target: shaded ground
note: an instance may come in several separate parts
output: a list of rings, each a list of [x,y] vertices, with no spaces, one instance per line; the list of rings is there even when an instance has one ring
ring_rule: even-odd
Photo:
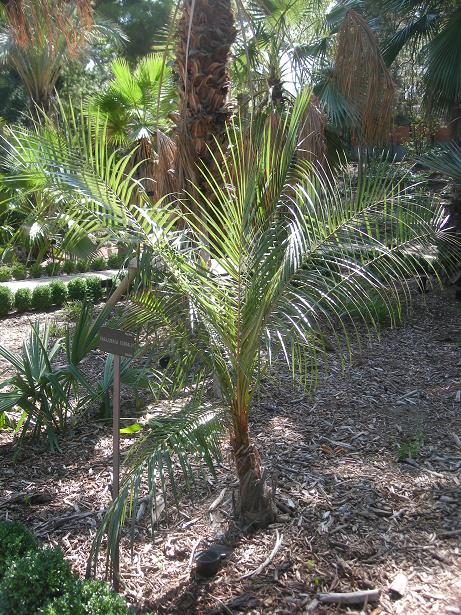
[[[283,370],[265,384],[251,426],[268,467],[273,469],[281,510],[277,525],[247,537],[235,533],[235,545],[221,571],[210,583],[196,579],[190,565],[191,555],[222,536],[232,515],[232,491],[235,484],[230,463],[221,467],[216,480],[206,476],[198,481],[195,503],[184,502],[179,512],[173,508],[162,517],[153,542],[146,541],[147,531],[140,527],[132,561],[125,539],[122,546],[122,571],[124,592],[131,602],[162,614],[249,613],[254,614],[347,613],[347,607],[317,605],[313,601],[317,591],[350,591],[375,588],[382,590],[379,603],[365,606],[361,612],[394,614],[461,613],[461,407],[456,392],[461,389],[461,324],[459,308],[448,293],[429,293],[426,308],[417,297],[414,314],[403,327],[384,331],[380,340],[369,341],[346,374],[339,374],[337,360],[333,355],[330,375],[312,400],[293,390]],[[1,435],[0,518],[22,519],[47,542],[61,545],[74,568],[83,574],[90,544],[103,508],[110,502],[110,436],[105,425],[89,422],[62,440],[63,455],[54,455],[29,446],[22,460],[13,464],[10,436]],[[15,347],[26,320],[11,317],[0,329],[0,343]],[[401,600],[392,600],[387,587],[399,571],[409,579],[408,593]],[[283,536],[281,548],[259,575],[240,580],[241,576],[256,569],[271,553],[278,533]],[[50,501],[32,505],[24,503],[23,493],[49,493]],[[416,460],[409,463],[397,463],[398,451],[403,455],[411,450]],[[207,509],[225,487],[225,494],[218,508],[210,513]]]

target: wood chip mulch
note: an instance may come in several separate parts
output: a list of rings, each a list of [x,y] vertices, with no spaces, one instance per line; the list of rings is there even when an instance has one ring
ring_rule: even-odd
[[[216,479],[206,475],[198,480],[193,501],[184,500],[179,511],[168,506],[151,541],[147,535],[147,521],[139,527],[132,559],[126,536],[122,541],[122,592],[137,609],[162,614],[249,614],[348,613],[420,615],[438,613],[461,614],[461,328],[460,310],[450,291],[432,291],[425,297],[416,297],[413,314],[399,327],[382,331],[381,338],[365,340],[351,367],[341,374],[337,357],[331,356],[331,371],[312,399],[292,389],[288,375],[280,368],[264,384],[253,414],[252,432],[275,484],[280,515],[273,527],[246,536],[231,524],[235,479],[230,460],[223,464]],[[62,439],[62,454],[54,454],[28,445],[21,459],[14,462],[10,434],[0,434],[0,517],[23,521],[47,544],[60,545],[75,570],[84,575],[90,545],[102,512],[110,501],[111,443],[109,427],[89,420]],[[234,534],[221,570],[210,580],[199,579],[192,568],[193,554]],[[379,600],[359,607],[321,603],[318,593],[368,590],[379,589]],[[25,320],[18,316],[0,330],[0,343],[14,347],[26,329]],[[389,589],[398,574],[404,581],[403,595]],[[398,452],[411,449],[414,459],[398,462]]]

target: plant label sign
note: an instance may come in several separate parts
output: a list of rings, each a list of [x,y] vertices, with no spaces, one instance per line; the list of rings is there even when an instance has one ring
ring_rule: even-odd
[[[99,345],[100,349],[108,353],[121,356],[132,357],[134,356],[135,348],[135,338],[133,334],[123,331],[106,327],[101,327],[100,332],[100,341]]]

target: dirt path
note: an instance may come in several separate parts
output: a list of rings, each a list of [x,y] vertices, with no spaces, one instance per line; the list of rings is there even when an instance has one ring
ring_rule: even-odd
[[[277,525],[250,536],[236,535],[236,541],[221,571],[210,582],[198,581],[188,567],[191,552],[219,538],[228,527],[232,512],[232,489],[235,484],[231,464],[221,467],[216,480],[208,476],[198,480],[195,502],[184,502],[179,512],[173,508],[163,516],[152,544],[147,539],[147,523],[138,530],[133,562],[125,538],[122,544],[124,592],[132,602],[162,614],[249,613],[253,614],[346,613],[348,608],[313,604],[317,591],[352,591],[376,588],[381,590],[380,601],[362,608],[364,613],[420,615],[438,613],[461,613],[461,407],[456,392],[461,389],[461,324],[459,304],[454,303],[449,292],[428,294],[426,308],[419,297],[413,315],[405,324],[364,345],[352,368],[341,374],[336,356],[331,359],[332,372],[312,400],[293,390],[283,370],[265,383],[251,425],[268,469],[275,469],[281,512]],[[62,441],[63,455],[54,455],[29,447],[23,460],[14,464],[8,435],[1,435],[0,516],[23,520],[48,542],[61,545],[75,569],[83,574],[90,544],[102,509],[109,503],[110,463],[110,439],[106,427],[89,422]],[[400,571],[408,577],[408,592],[398,601],[390,596],[388,586]],[[278,532],[284,538],[276,556],[258,576],[241,580],[242,575],[257,568],[271,552]],[[23,493],[49,493],[51,501],[27,506],[14,498]],[[207,508],[225,487],[226,495],[217,510],[210,514]],[[399,464],[397,457],[411,450],[416,460]],[[22,319],[10,319],[12,327],[21,327]]]

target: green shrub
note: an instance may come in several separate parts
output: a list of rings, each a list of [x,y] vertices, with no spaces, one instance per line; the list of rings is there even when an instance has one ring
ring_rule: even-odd
[[[68,294],[66,285],[63,281],[57,280],[50,283],[50,286],[53,304],[58,306],[62,306],[65,302],[67,298]]]
[[[6,282],[11,280],[12,279],[12,275],[11,268],[7,266],[1,266],[0,269],[0,282]]]
[[[38,611],[37,615],[129,615],[129,610],[125,600],[110,589],[107,584],[101,581],[88,580],[90,581],[76,582],[72,589],[60,597],[56,598],[50,602],[43,608]]]
[[[125,256],[120,254],[114,253],[108,256],[107,265],[109,269],[118,269],[123,265],[125,258]]]
[[[74,261],[68,260],[66,261],[65,261],[63,265],[63,269],[64,273],[69,274],[71,274],[75,272],[76,268],[76,264]]]
[[[21,558],[10,560],[9,565],[0,584],[0,614],[31,615],[48,602],[54,598],[72,590],[72,586],[75,582],[68,563],[64,561],[61,549],[46,549],[37,551],[30,551]]]
[[[107,268],[106,260],[102,256],[98,256],[93,259],[91,263],[91,267],[90,267],[92,271],[101,271]]]
[[[16,291],[14,299],[14,304],[18,312],[24,312],[30,310],[32,306],[32,291],[27,288],[21,288]]]
[[[35,538],[26,528],[22,523],[16,522],[2,521],[0,524],[0,579],[3,577],[9,566],[9,560],[20,558],[30,551],[36,550],[38,546]]]
[[[76,266],[76,271],[83,273],[87,272],[89,270],[89,266],[88,261],[84,260],[78,260]]]
[[[74,300],[84,300],[86,294],[87,288],[87,284],[85,279],[81,278],[76,278],[69,281],[67,289],[68,289],[68,293],[69,299]]]
[[[27,270],[25,266],[19,263],[14,265],[11,268],[11,273],[14,279],[18,280],[22,280],[26,279],[27,275]]]
[[[43,273],[43,268],[40,263],[35,263],[29,268],[29,272],[31,277],[36,279],[41,277]]]
[[[60,274],[61,268],[59,263],[50,262],[46,265],[45,269],[48,276],[56,276]]]
[[[86,278],[87,290],[87,296],[88,300],[95,303],[101,301],[103,295],[103,291],[101,283],[101,279],[97,277],[90,277]]]
[[[65,320],[69,322],[76,322],[79,320],[82,310],[83,303],[80,301],[68,301],[65,305],[63,311]]]
[[[53,302],[52,299],[52,293],[50,285],[46,284],[46,285],[37,286],[33,291],[32,296],[32,307],[38,310],[45,310],[51,307]]]
[[[10,289],[4,286],[0,286],[0,316],[7,316],[8,312],[12,310],[14,303],[14,298],[13,294]]]

